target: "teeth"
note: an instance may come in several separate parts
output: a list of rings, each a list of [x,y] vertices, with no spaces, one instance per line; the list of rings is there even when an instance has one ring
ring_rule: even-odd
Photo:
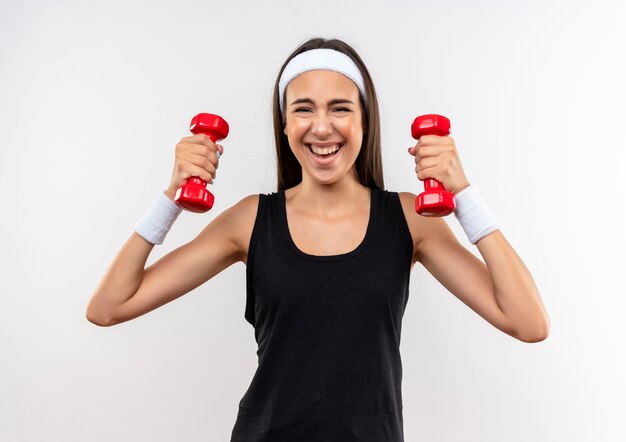
[[[309,146],[313,152],[319,155],[326,155],[334,152],[339,150],[341,146],[342,145],[338,144],[332,147],[321,148],[310,144]]]

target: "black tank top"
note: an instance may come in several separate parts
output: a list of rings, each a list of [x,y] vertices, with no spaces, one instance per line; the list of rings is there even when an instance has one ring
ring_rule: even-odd
[[[344,441],[400,442],[404,440],[401,390],[402,368],[400,350],[401,324],[408,298],[413,245],[398,193],[372,188],[369,221],[364,239],[353,251],[339,255],[315,256],[302,252],[294,243],[288,229],[284,191],[259,195],[259,206],[250,242],[246,272],[247,288],[245,319],[253,325],[257,344],[258,366],[250,385],[240,403],[230,442],[291,441],[321,442]]]

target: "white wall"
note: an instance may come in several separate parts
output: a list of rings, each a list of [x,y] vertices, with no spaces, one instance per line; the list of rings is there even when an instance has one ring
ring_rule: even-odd
[[[257,366],[253,328],[244,320],[245,266],[239,262],[184,297],[135,320],[109,328],[96,327],[85,319],[85,305],[103,273],[159,190],[170,183],[175,143],[188,134],[189,119],[198,112],[220,113],[232,125],[214,187],[216,207],[205,215],[182,213],[163,245],[154,248],[148,264],[193,238],[215,216],[248,194],[275,191],[275,172],[270,109],[271,87],[281,63],[298,44],[313,36],[338,37],[354,45],[371,70],[381,102],[386,187],[391,191],[422,191],[406,148],[414,143],[408,129],[415,115],[433,112],[449,116],[466,175],[481,191],[503,224],[502,230],[536,279],[552,321],[551,336],[539,344],[524,344],[497,330],[444,289],[422,266],[414,270],[402,338],[405,434],[407,442],[622,441],[626,367],[623,275],[626,219],[623,202],[626,63],[624,53],[626,7],[622,1],[399,1],[233,2],[195,1],[0,1],[0,180],[3,198],[0,220],[0,440],[13,442],[186,441],[228,441],[239,403]],[[453,216],[446,219],[461,241],[478,255]]]

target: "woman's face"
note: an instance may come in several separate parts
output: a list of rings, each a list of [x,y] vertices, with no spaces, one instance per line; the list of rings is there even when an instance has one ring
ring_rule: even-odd
[[[290,82],[286,90],[285,101],[285,131],[292,151],[302,167],[304,182],[306,175],[311,179],[322,184],[332,184],[342,179],[349,173],[356,177],[354,164],[361,148],[363,137],[362,114],[359,91],[354,82],[340,73],[322,70],[317,70],[303,73]]]

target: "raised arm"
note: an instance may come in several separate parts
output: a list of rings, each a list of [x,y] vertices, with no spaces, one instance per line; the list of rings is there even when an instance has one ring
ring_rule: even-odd
[[[219,144],[215,144],[209,135],[203,133],[183,138],[176,144],[174,165],[170,185],[135,227],[136,229],[120,250],[94,292],[87,307],[86,318],[97,325],[108,326],[130,320],[168,303],[195,288],[237,261],[245,259],[247,252],[247,239],[251,233],[258,204],[258,196],[249,196],[218,216],[192,241],[171,252],[147,268],[144,268],[148,257],[155,244],[161,244],[177,213],[172,207],[176,192],[191,177],[197,177],[208,183],[213,183],[223,149]]]
[[[469,190],[465,195],[465,208],[461,210],[461,224],[468,235],[472,237],[485,262],[479,259],[461,244],[443,219],[417,216],[412,208],[416,195],[409,193],[401,193],[403,209],[414,240],[414,262],[418,261],[440,282],[452,293],[486,320],[502,331],[524,342],[540,342],[549,335],[550,321],[533,278],[521,259],[498,228],[499,224],[484,206],[479,195]],[[409,153],[415,156],[417,179],[433,178],[440,182],[446,190],[458,195],[470,186],[462,168],[454,139],[447,136],[423,135],[416,146],[409,148]]]
[[[493,326],[523,342],[538,342],[546,338],[549,332],[549,319],[537,288],[531,275],[525,265],[499,229],[477,241],[476,245],[485,261],[483,262],[461,244],[443,218],[427,218],[416,214],[414,208],[415,194],[403,191],[400,195],[403,208],[414,242],[414,263],[419,262],[449,291]]]
[[[248,242],[251,234],[258,205],[258,195],[250,195],[219,215],[200,232],[193,240],[169,253],[148,267],[144,269],[149,254],[154,246],[134,232],[119,252],[95,290],[87,307],[86,316],[89,321],[100,326],[109,326],[130,320],[149,312],[191,291],[238,261],[246,261]]]

